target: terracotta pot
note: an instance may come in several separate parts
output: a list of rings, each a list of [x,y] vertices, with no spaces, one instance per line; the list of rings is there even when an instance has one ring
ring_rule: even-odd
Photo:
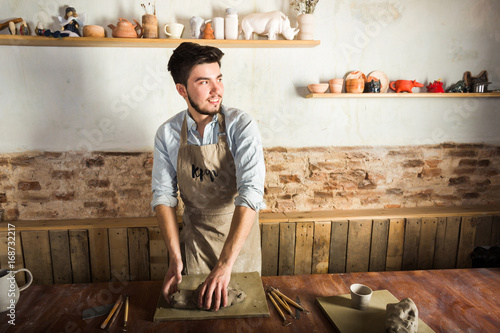
[[[83,28],[83,37],[105,37],[105,31],[103,27],[102,26],[94,25],[85,25]]]
[[[155,15],[147,14],[146,14],[142,16],[142,18],[143,38],[157,38],[159,37],[158,28],[158,24],[157,19]]]
[[[297,37],[298,40],[313,40],[314,38],[314,15],[312,14],[302,14],[297,17],[297,21],[299,25],[299,31]]]
[[[364,90],[365,83],[364,79],[348,79],[350,80],[346,80],[346,92],[349,93],[362,93]]]
[[[330,89],[331,93],[341,93],[342,91],[344,80],[345,79],[331,79],[333,80],[329,80]]]

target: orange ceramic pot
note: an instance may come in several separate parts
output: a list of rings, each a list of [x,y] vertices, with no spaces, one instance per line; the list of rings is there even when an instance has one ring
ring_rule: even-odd
[[[365,83],[364,79],[350,79],[346,80],[346,92],[349,93],[362,93],[364,90]]]

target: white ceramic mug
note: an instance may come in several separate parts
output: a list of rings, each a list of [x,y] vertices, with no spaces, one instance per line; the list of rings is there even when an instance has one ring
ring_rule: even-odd
[[[367,286],[360,284],[353,284],[350,286],[351,302],[351,306],[356,309],[363,310],[368,310],[369,304],[372,294],[372,289]]]
[[[212,19],[212,27],[214,31],[215,40],[216,39],[223,39],[225,38],[224,27],[224,21],[225,21],[223,17],[216,17]]]
[[[169,23],[164,26],[164,31],[167,36],[172,39],[180,39],[182,35],[184,29],[184,25],[179,23]]]
[[[32,273],[27,269],[23,268],[16,271],[12,271],[5,269],[0,269],[0,312],[4,312],[11,309],[15,309],[15,305],[19,298],[19,293],[24,290],[30,286],[33,280]],[[15,274],[23,271],[27,272],[29,276],[27,283],[20,288],[18,288],[15,278]]]

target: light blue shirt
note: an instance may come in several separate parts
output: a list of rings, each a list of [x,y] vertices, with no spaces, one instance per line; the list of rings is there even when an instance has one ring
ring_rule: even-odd
[[[238,109],[221,107],[225,117],[226,130],[228,145],[235,162],[238,194],[235,199],[235,206],[245,206],[257,211],[265,207],[263,200],[265,173],[265,168],[261,138],[256,122],[246,113]],[[162,204],[171,207],[176,207],[178,203],[177,194],[178,190],[177,181],[177,160],[180,141],[180,134],[183,121],[187,115],[187,140],[190,145],[207,145],[217,143],[219,130],[217,114],[210,123],[205,126],[203,139],[196,129],[197,125],[186,110],[175,115],[160,126],[156,134],[154,148],[154,160],[152,174],[152,183],[153,199],[151,205],[153,209],[158,205]]]

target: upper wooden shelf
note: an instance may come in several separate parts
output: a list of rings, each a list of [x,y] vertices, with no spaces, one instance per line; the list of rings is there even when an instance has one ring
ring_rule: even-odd
[[[313,93],[306,95],[306,98],[465,98],[478,97],[482,98],[491,97],[500,97],[500,92],[491,92],[489,93],[319,93]]]
[[[169,39],[121,38],[70,37],[62,38],[58,38],[35,36],[5,35],[0,35],[0,45],[27,46],[71,47],[124,47],[147,48],[174,48],[183,42],[193,42],[205,45],[210,45],[222,48],[301,48],[314,47],[320,44],[320,40],[217,40],[195,39]]]

